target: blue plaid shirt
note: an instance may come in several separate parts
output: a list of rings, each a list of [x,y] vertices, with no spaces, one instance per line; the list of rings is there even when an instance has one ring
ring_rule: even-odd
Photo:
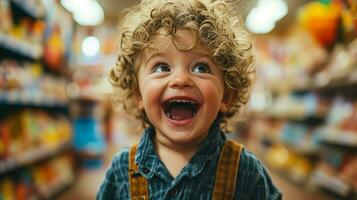
[[[147,128],[139,144],[135,159],[139,166],[139,172],[148,180],[149,190],[149,198],[157,200],[172,200],[176,199],[185,200],[211,200],[214,187],[215,176],[221,149],[226,139],[224,134],[221,132],[216,122],[210,129],[209,133],[201,148],[192,158],[188,164],[184,167],[176,178],[173,178],[156,153],[152,139],[155,132],[154,128]],[[266,200],[281,199],[282,196],[278,189],[274,186],[270,177],[261,162],[251,153],[243,149],[240,160],[234,199],[238,200]],[[107,173],[104,181],[97,196],[99,200],[115,199],[126,200],[130,199],[130,192],[128,174],[128,163],[129,149],[125,148],[118,153],[113,159],[112,164]]]

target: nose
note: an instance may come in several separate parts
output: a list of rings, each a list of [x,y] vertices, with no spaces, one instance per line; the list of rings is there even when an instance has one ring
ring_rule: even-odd
[[[185,70],[182,69],[177,71],[173,74],[172,74],[173,76],[169,83],[169,87],[178,89],[183,88],[191,87],[193,86],[193,82],[191,77],[189,73]]]

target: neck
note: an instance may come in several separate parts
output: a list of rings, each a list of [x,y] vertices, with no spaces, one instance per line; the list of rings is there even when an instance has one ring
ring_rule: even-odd
[[[177,145],[173,146],[174,145],[168,145],[157,140],[155,140],[155,148],[161,158],[164,155],[175,155],[183,157],[188,161],[191,159],[194,154],[198,151],[199,147],[199,146]]]
[[[189,162],[193,156],[199,149],[201,146],[203,142],[205,137],[201,140],[192,144],[174,144],[170,141],[165,138],[161,138],[161,137],[156,135],[154,140],[155,142],[155,148],[157,153],[162,161],[165,165],[168,170],[173,177],[176,177],[180,172]]]

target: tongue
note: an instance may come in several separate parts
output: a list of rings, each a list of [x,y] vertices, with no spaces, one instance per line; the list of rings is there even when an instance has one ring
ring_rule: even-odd
[[[176,120],[183,120],[190,119],[194,116],[193,115],[191,108],[190,108],[186,106],[176,106],[173,108],[171,108],[170,113],[170,118]]]

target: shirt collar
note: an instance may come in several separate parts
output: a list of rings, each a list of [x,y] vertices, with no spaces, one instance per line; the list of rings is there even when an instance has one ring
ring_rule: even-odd
[[[220,130],[219,121],[220,120],[216,119],[210,128],[208,135],[201,147],[191,159],[186,167],[192,177],[197,175],[203,170],[205,165],[207,161],[212,159],[216,157],[219,153],[219,151],[225,140],[226,139],[224,135]],[[140,141],[137,148],[137,152],[135,156],[135,161],[139,166],[139,171],[147,178],[151,178],[154,174],[159,161],[159,158],[155,151],[154,144],[152,140],[156,130],[152,127],[148,127],[150,128],[145,129],[143,136]]]
[[[151,127],[145,129],[142,137],[137,147],[137,152],[135,156],[135,161],[139,166],[139,170],[146,178],[150,178],[154,175],[155,169],[159,161],[159,157],[157,155],[155,151],[154,143],[153,143],[152,139],[155,133],[155,129],[151,126]]]
[[[218,120],[215,120],[211,127],[210,127],[208,135],[201,147],[198,151],[191,159],[189,163],[186,167],[191,171],[190,176],[193,177],[199,174],[204,168],[207,162],[208,161],[216,158],[219,154],[221,146],[223,145],[226,139],[224,134],[220,131],[220,124]]]

